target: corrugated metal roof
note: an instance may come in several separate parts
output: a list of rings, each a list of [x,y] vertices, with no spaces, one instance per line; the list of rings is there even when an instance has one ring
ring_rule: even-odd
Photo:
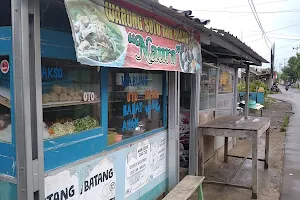
[[[152,12],[170,19],[170,20],[174,21],[179,24],[186,26],[195,30],[199,32],[203,35],[207,37],[214,43],[219,46],[221,52],[224,48],[229,50],[237,56],[246,61],[251,62],[257,65],[261,65],[262,62],[267,63],[269,62],[262,57],[240,40],[227,32],[221,30],[215,31],[204,26],[208,21],[198,19],[192,16],[192,11],[188,10],[184,11],[178,10],[171,7],[169,8],[161,4],[156,1],[150,0],[131,0],[129,1]]]
[[[237,46],[242,49],[247,49],[247,53],[248,51],[252,56],[260,58],[261,62],[268,63],[269,63],[269,62],[257,53],[250,47],[246,44],[240,40],[235,36],[229,33],[230,32],[225,32],[224,30],[216,29],[212,29],[215,31],[220,34],[223,34],[223,37]]]

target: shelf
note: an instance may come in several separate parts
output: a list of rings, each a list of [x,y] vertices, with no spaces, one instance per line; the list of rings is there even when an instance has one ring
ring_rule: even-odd
[[[127,103],[135,103],[133,102],[127,102],[127,100],[111,100],[107,102],[110,103],[120,103],[118,102]],[[147,100],[148,101],[153,99],[138,99],[138,101],[146,101]]]
[[[100,103],[100,100],[95,100],[97,101],[79,101],[63,102],[53,102],[45,104],[43,104],[43,108],[47,108],[62,107],[77,105],[81,105],[92,104]]]

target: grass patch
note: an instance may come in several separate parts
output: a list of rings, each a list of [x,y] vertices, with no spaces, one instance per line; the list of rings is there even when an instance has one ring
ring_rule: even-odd
[[[269,97],[265,97],[264,102],[265,100],[264,104],[265,108],[269,108],[270,106],[276,102],[277,101],[273,98]]]
[[[289,123],[289,119],[290,117],[289,116],[285,116],[283,120],[283,122],[281,126],[281,130],[280,128],[281,132],[286,132],[286,129]]]

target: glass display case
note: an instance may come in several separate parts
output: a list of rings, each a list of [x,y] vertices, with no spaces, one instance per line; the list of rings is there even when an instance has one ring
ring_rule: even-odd
[[[108,143],[111,144],[154,130],[163,127],[163,110],[164,104],[163,89],[163,82],[164,72],[154,71],[148,71],[136,69],[109,69],[108,88]]]
[[[42,61],[42,92],[44,129],[43,133],[44,139],[50,139],[64,136],[72,134],[77,134],[81,132],[86,131],[100,127],[101,124],[100,119],[100,98],[101,100],[100,91],[100,86],[101,78],[100,69],[96,67],[90,67],[78,64],[78,63],[65,60],[44,59]]]
[[[9,66],[10,68],[9,61],[9,56],[0,56],[0,70],[1,68],[0,75],[0,142],[5,143],[12,143],[12,138],[11,117],[11,106],[10,99],[11,101],[10,88],[10,73]]]

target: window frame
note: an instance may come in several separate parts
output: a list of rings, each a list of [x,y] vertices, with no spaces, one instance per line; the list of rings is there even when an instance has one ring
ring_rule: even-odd
[[[5,40],[0,40],[0,56],[8,56],[9,58],[10,82],[10,103],[11,125],[11,135],[12,142],[10,143],[4,142],[0,142],[0,150],[1,148],[0,157],[0,163],[3,165],[0,165],[0,174],[7,174],[5,175],[16,177],[16,170],[12,169],[12,166],[15,165],[16,155],[15,134],[15,120],[14,96],[14,92],[13,87],[14,89],[13,72],[13,62],[12,41],[12,30],[11,26],[2,26],[1,28],[0,26],[0,31],[3,37],[8,38],[10,39]]]
[[[127,139],[118,143],[112,145],[108,145],[108,67],[101,67],[100,91],[101,95],[100,107],[101,127],[80,132],[75,134],[46,140],[43,141],[44,147],[44,171],[47,172],[70,164],[93,155],[99,154],[105,151],[116,149],[120,147],[165,130],[167,129],[167,99],[168,84],[167,81],[167,72],[162,70],[163,78],[163,106],[162,110],[163,114],[163,127],[146,132],[142,134]],[[41,58],[44,57],[56,59],[64,59],[76,61],[76,56],[74,48],[74,43],[71,34],[47,29],[41,28],[41,40],[44,40],[41,44]],[[0,168],[0,173],[16,177],[16,170],[13,170],[11,166],[13,166],[16,159],[15,127],[14,88],[14,82],[10,80],[11,110],[12,143],[6,143],[0,142],[0,150],[5,149],[5,152],[0,152],[0,162],[3,163]],[[0,27],[0,31],[11,40],[0,40],[0,55],[9,56],[10,70],[10,79],[13,80],[13,64],[12,41],[12,31],[11,26],[7,27]],[[60,157],[64,159],[56,159]]]
[[[211,68],[216,69],[216,74],[215,89],[215,106],[212,108],[201,109],[200,107],[201,105],[200,101],[201,99],[201,91],[200,92],[199,107],[199,112],[214,111],[216,110],[217,106],[217,95],[219,94],[218,91],[219,78],[218,74],[220,69],[220,67],[210,64],[206,63],[203,63],[203,67],[207,67],[208,69]],[[201,88],[199,89],[201,90]]]
[[[101,153],[108,150],[112,150],[117,148],[162,131],[167,129],[167,72],[162,71],[163,77],[163,127],[146,132],[140,135],[135,136],[114,144],[108,146],[108,75],[109,67],[101,67],[100,75],[101,77],[100,84],[101,96],[100,107],[101,127],[94,129],[85,131],[71,135],[45,140],[44,143],[45,171],[49,171],[69,164],[90,156]],[[41,45],[42,53],[42,57],[57,59],[68,59],[73,61],[77,60],[71,33],[67,33],[41,28],[41,40],[45,41]],[[58,156],[63,156],[64,159],[57,159]],[[62,51],[62,46],[65,51]]]

